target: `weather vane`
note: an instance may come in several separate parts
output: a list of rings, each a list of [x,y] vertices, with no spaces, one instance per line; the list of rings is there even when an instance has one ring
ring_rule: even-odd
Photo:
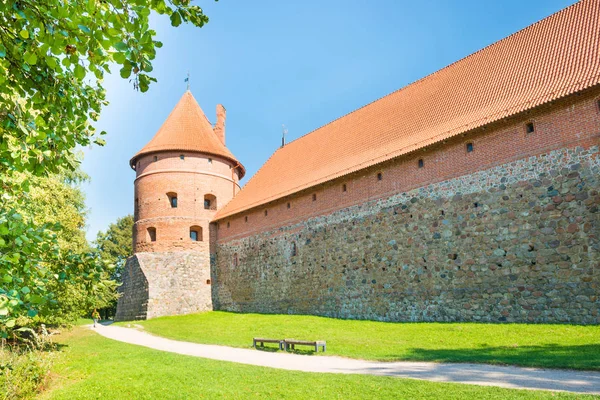
[[[184,81],[185,82],[187,83],[187,88],[188,92],[190,89],[190,74],[188,69],[187,76]]]
[[[288,129],[284,126],[286,125],[282,124],[282,142],[281,147],[284,147],[285,145],[285,137],[288,132]]]

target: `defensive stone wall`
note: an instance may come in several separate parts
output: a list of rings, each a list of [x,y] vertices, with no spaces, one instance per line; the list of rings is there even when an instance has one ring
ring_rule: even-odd
[[[567,322],[582,324],[600,323],[600,212],[599,176],[600,162],[597,131],[590,130],[589,119],[579,121],[565,109],[561,124],[552,124],[553,129],[572,129],[574,140],[585,131],[586,145],[560,148],[409,190],[273,228],[217,240],[213,264],[213,299],[216,309],[247,312],[308,314],[347,318],[399,321]]]
[[[121,295],[118,302],[116,320],[132,320],[152,318],[161,316],[183,314],[212,310],[210,266],[208,249],[202,252],[187,251],[152,253],[137,253],[127,260],[123,276],[123,284],[120,289]]]

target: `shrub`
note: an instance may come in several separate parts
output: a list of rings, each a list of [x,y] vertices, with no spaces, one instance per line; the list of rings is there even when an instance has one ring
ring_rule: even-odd
[[[45,380],[48,375],[51,363],[51,354],[46,351],[35,350],[25,349],[27,350],[18,349],[4,348],[0,353],[0,398],[8,400],[19,399],[29,399],[34,397],[39,391],[43,385]]]
[[[42,324],[40,335],[29,328],[20,329],[19,336],[15,336],[15,341],[8,345],[4,339],[0,348],[0,400],[29,399],[34,397],[42,388],[50,371],[55,345],[50,341],[50,336]]]

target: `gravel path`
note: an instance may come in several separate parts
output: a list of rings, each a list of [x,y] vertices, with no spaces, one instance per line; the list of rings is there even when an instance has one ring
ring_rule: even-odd
[[[105,337],[119,341],[163,351],[198,357],[287,370],[324,373],[366,374],[419,379],[440,382],[450,382],[510,388],[567,391],[583,393],[600,394],[600,372],[595,372],[497,366],[482,364],[416,362],[379,362],[344,358],[332,356],[319,356],[301,355],[279,352],[267,352],[255,350],[177,341],[156,336],[139,330],[121,327],[100,325],[94,330]]]

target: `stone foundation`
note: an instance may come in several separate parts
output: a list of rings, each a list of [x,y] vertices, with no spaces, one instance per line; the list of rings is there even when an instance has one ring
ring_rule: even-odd
[[[180,251],[180,252],[148,253],[137,253],[127,260],[123,276],[123,284],[120,289],[121,296],[118,302],[116,317],[116,321],[146,319],[162,316],[182,314],[212,310],[211,288],[209,260],[209,255],[205,252]]]
[[[217,243],[212,272],[216,281],[213,297],[216,309],[243,312],[313,314],[333,317],[393,321],[464,321],[598,324],[600,320],[600,193],[600,158],[597,145],[586,149],[580,147],[554,151],[365,203],[287,226]]]

